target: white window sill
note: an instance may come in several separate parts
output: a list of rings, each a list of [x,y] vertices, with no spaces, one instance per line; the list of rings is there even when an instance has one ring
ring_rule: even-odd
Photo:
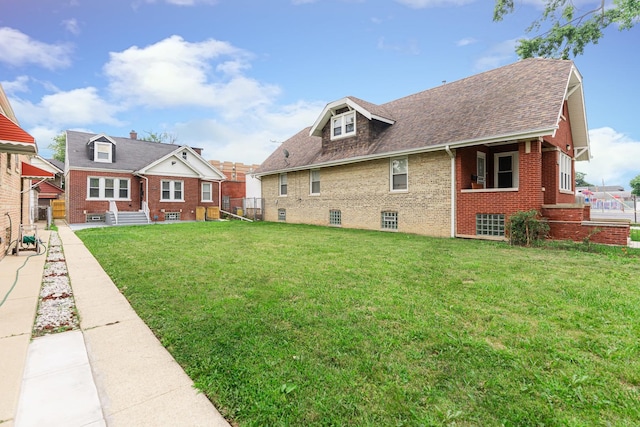
[[[105,198],[86,198],[85,201],[105,201],[110,202],[108,201],[121,202],[130,202],[133,200],[129,199],[123,199]]]
[[[462,194],[463,193],[487,193],[508,192],[516,192],[520,189],[517,187],[513,187],[515,188],[492,188],[470,189],[461,189]]]
[[[160,200],[161,204],[163,202],[171,203],[176,202],[185,202],[185,200],[181,199],[162,199]]]
[[[390,193],[395,194],[401,194],[408,193],[408,189],[396,190],[392,190],[394,189],[390,190]]]
[[[333,136],[329,139],[332,140],[332,141],[342,139],[349,137],[355,136],[356,135],[356,131],[337,136]]]
[[[562,194],[574,195],[576,193],[572,192],[574,191],[561,189],[558,191]]]

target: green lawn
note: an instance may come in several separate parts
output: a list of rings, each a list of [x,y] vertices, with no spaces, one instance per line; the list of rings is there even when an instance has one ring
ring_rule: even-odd
[[[623,248],[607,248],[602,254],[546,248],[518,248],[495,242],[427,238],[422,236],[273,223],[210,222],[78,230],[78,234],[161,341],[227,419],[240,426],[351,425],[355,426],[446,425],[469,426],[619,426],[640,425],[640,251]]]

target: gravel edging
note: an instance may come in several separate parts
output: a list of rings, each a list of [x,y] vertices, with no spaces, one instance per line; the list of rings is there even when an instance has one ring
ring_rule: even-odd
[[[44,269],[38,307],[33,329],[32,336],[36,337],[44,335],[78,329],[79,321],[72,290],[69,279],[61,241],[57,232],[51,231]]]

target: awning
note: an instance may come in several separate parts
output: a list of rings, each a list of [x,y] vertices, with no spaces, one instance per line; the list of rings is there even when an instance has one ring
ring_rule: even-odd
[[[22,162],[22,175],[21,173],[22,178],[33,179],[54,179],[54,174],[50,172],[46,171],[28,163]]]
[[[29,134],[8,118],[2,114],[0,114],[0,152],[3,152],[15,154],[37,154],[37,146],[34,137]]]

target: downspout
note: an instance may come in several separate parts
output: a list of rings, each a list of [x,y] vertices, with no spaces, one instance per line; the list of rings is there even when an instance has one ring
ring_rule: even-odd
[[[456,181],[455,158],[455,153],[451,150],[449,145],[445,145],[445,150],[449,156],[451,160],[451,216],[450,220],[451,224],[450,237],[454,238],[456,234]]]

